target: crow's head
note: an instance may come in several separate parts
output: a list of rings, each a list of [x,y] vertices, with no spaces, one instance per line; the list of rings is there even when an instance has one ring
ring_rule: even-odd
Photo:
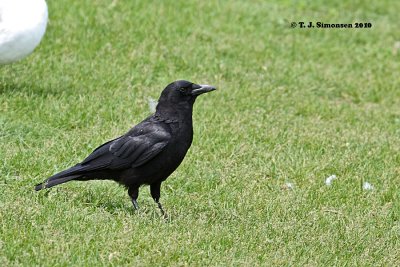
[[[188,81],[182,80],[178,80],[168,85],[163,91],[160,96],[159,103],[172,103],[170,104],[188,103],[193,104],[197,96],[201,94],[216,90],[216,87],[209,85],[201,85],[193,83]]]

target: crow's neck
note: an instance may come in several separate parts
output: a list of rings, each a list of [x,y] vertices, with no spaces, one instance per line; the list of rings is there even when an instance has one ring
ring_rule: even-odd
[[[179,104],[163,103],[161,102],[157,105],[155,115],[156,115],[165,119],[176,120],[183,122],[184,121],[192,121],[192,116],[193,104],[191,103],[177,103]]]

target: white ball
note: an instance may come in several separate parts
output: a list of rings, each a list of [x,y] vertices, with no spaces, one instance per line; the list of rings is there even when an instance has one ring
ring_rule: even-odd
[[[29,55],[40,42],[45,32],[47,23],[48,15],[47,6],[45,0],[0,0],[0,64],[5,64],[17,61]]]

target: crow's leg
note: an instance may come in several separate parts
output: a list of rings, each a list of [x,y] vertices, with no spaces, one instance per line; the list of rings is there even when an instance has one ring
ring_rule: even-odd
[[[137,201],[137,200],[139,193],[139,188],[135,186],[136,187],[131,187],[128,189],[128,193],[131,198],[132,203],[135,209],[136,210],[140,209],[139,208]]]
[[[165,211],[164,211],[162,206],[160,202],[159,203],[160,195],[161,182],[156,182],[158,183],[151,184],[150,187],[151,195],[154,200],[157,204],[161,212],[165,219],[167,216],[167,215]]]

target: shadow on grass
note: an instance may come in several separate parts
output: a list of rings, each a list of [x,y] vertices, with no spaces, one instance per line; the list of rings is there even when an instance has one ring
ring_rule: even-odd
[[[138,210],[134,209],[133,205],[128,205],[131,203],[120,202],[116,203],[116,202],[107,201],[102,203],[97,203],[92,206],[102,209],[111,214],[116,215],[122,213],[134,217],[145,217],[148,219],[162,219],[166,221],[171,221],[171,217],[169,215],[166,217],[163,216],[156,205],[152,205],[146,202],[141,205]]]
[[[72,206],[79,207],[89,207],[95,209],[101,209],[106,211],[112,214],[121,213],[134,214],[133,206],[129,205],[131,202],[118,201],[114,201],[110,199],[98,198],[94,191],[86,190],[84,193],[81,189],[78,192],[71,187],[62,187],[64,186],[50,188],[41,190],[37,192],[33,190],[33,183],[29,183],[29,188],[34,195],[39,204],[44,205],[49,202],[53,202],[74,205]]]
[[[28,94],[31,96],[45,97],[50,95],[55,96],[61,95],[61,93],[66,91],[66,88],[59,88],[61,87],[56,88],[51,86],[47,86],[39,84],[33,83],[29,83],[24,81],[20,81],[20,82],[7,79],[0,79],[0,95],[4,95],[8,94],[9,95],[19,93],[23,93]]]
[[[110,213],[111,214],[121,213],[121,212],[132,215],[136,214],[136,212],[132,206],[126,204],[128,203],[107,201],[108,202],[97,203],[93,203],[93,205],[94,207],[102,209]]]
[[[93,204],[94,207],[102,209],[106,211],[111,214],[126,213],[127,215],[140,216],[142,215],[149,216],[156,214],[157,215],[162,216],[161,214],[159,215],[159,211],[157,206],[155,205],[148,206],[147,203],[143,203],[139,208],[138,211],[134,209],[133,205],[128,205],[131,203],[118,202],[114,202],[108,201],[106,202]]]
[[[94,199],[92,198],[91,194],[78,196],[76,192],[63,188],[50,188],[52,189],[42,190],[38,192],[30,191],[30,192],[38,205],[50,207],[55,203],[65,207],[62,209],[67,209],[72,206],[74,210],[81,210],[90,209],[90,213],[102,214],[107,213],[116,218],[124,218],[135,220],[140,220],[169,223],[173,222],[176,215],[171,209],[171,213],[167,211],[167,217],[163,216],[156,205],[148,202],[149,201],[144,201],[139,208],[139,210],[135,210],[129,199],[120,201],[112,199],[107,200],[98,198]]]
[[[58,95],[64,92],[68,89],[63,82],[61,88],[58,83],[56,87],[49,84],[48,80],[45,75],[52,75],[50,73],[43,75],[33,72],[23,64],[13,64],[11,65],[0,66],[0,94],[26,93],[31,95],[43,97],[49,95]]]

